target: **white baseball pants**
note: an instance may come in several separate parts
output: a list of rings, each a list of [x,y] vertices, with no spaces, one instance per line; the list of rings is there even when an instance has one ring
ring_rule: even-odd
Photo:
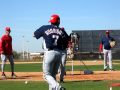
[[[113,69],[112,64],[112,51],[110,50],[103,49],[104,57],[104,69],[108,69],[107,68],[109,65],[109,69]]]

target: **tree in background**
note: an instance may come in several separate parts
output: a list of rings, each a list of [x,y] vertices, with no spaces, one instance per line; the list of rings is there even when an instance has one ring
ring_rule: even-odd
[[[19,54],[18,52],[13,50],[14,59],[19,59],[21,55],[20,56],[20,52]]]

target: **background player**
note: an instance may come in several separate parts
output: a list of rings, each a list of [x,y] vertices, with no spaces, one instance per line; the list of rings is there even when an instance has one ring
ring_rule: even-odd
[[[5,30],[5,34],[1,37],[0,44],[0,51],[2,63],[1,64],[2,77],[3,79],[7,77],[6,76],[4,72],[4,69],[7,58],[8,59],[10,63],[11,67],[11,74],[12,72],[11,77],[14,78],[17,76],[14,74],[14,62],[12,50],[12,37],[10,35],[11,30],[10,27],[6,27]]]
[[[68,34],[67,36],[66,32],[59,27],[60,21],[60,17],[57,15],[52,15],[49,22],[52,24],[50,25],[44,25],[42,26],[34,32],[34,37],[35,35],[36,39],[40,39],[38,38],[43,37],[44,41],[44,47],[45,53],[44,51],[43,65],[43,69],[44,77],[47,82],[49,85],[49,90],[65,90],[65,88],[61,87],[61,86],[56,80],[56,75],[58,71],[58,69],[60,65],[62,54],[63,47],[63,43],[64,39],[66,42],[67,40],[66,41]]]
[[[60,66],[60,82],[63,83],[64,81],[64,75],[66,75],[66,69],[65,71],[66,63],[67,54],[68,42],[70,37],[66,34],[67,35],[67,39],[64,39],[62,42],[62,56]],[[66,30],[64,28],[60,28],[64,31]],[[65,31],[65,33],[66,33],[66,32]]]
[[[111,48],[112,48],[110,44],[111,41],[115,41],[113,37],[110,36],[110,32],[108,31],[106,31],[106,37],[103,37],[101,41],[101,43],[99,49],[101,53],[103,51],[104,57],[104,71],[108,71],[107,70],[108,65],[109,65],[109,69],[112,70],[113,70],[112,63],[112,53]],[[109,63],[107,66],[107,62],[108,61]],[[102,50],[102,49],[103,49],[103,50]]]

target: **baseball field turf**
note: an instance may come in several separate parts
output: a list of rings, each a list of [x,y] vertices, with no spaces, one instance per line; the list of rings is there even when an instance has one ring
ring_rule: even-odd
[[[42,64],[40,63],[30,63],[26,64],[15,64],[15,72],[42,72]],[[103,65],[87,65],[87,66],[90,70],[97,71],[103,71]],[[83,65],[75,65],[74,67],[74,71],[80,71],[81,69],[81,71],[86,69],[87,68]],[[120,70],[120,64],[115,64],[117,65],[113,65],[114,69],[116,70]],[[10,71],[10,66],[8,63],[5,68],[6,71]],[[71,66],[66,66],[66,70],[69,71],[71,70]]]
[[[0,81],[0,90],[48,90],[48,84],[45,82],[31,81],[27,83],[29,84],[25,84],[25,82],[23,81]],[[67,82],[62,84],[66,89],[67,90],[109,90],[109,86],[108,86],[111,81],[81,81],[79,82]],[[113,90],[120,90],[120,87],[113,87]]]
[[[61,84],[67,89],[65,90],[110,90],[109,87],[110,83],[119,82],[120,82],[119,80],[113,80],[115,81],[107,80],[87,80],[83,81],[64,81],[66,82]],[[28,81],[28,82],[26,85],[24,79],[23,81],[7,80],[0,80],[0,90],[48,90],[48,84],[46,82],[42,81]],[[42,72],[42,64],[40,63],[27,63],[23,64],[15,64],[15,72]],[[103,71],[103,65],[87,65],[87,66],[90,70],[97,71]],[[74,67],[74,71],[80,71],[80,70],[82,71],[86,69],[84,65],[75,65]],[[120,62],[118,61],[113,61],[119,63],[114,65],[115,70],[120,70]],[[6,71],[10,72],[10,66],[8,63],[5,68],[5,72]],[[120,90],[120,87],[113,87],[113,89],[111,90]],[[67,66],[66,69],[68,71],[72,70],[71,69],[71,66]]]

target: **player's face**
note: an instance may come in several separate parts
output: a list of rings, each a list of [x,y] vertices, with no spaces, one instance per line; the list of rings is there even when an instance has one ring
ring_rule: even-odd
[[[9,35],[10,33],[10,31],[6,31],[8,30],[5,31],[6,35]]]
[[[109,34],[109,33],[107,33],[106,35],[108,38]]]

